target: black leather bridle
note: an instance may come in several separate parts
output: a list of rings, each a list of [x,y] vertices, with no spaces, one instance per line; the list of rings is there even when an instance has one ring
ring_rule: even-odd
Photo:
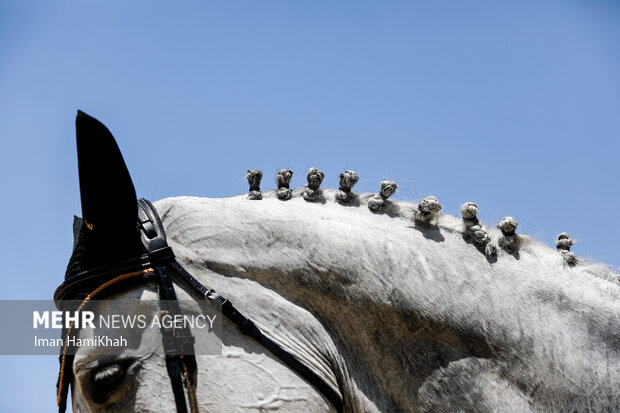
[[[148,200],[140,199],[138,203],[138,225],[146,254],[138,258],[86,271],[69,278],[57,288],[54,298],[60,310],[63,300],[83,298],[82,305],[104,290],[121,290],[131,283],[151,281],[157,281],[162,311],[174,316],[182,314],[178,304],[172,279],[175,275],[219,309],[224,315],[238,326],[243,333],[250,336],[270,351],[309,382],[331,402],[338,412],[342,412],[343,406],[341,396],[328,384],[305,365],[275,342],[263,334],[259,328],[249,319],[245,317],[226,299],[202,284],[183,268],[176,260],[172,249],[168,246],[163,226],[155,208]],[[198,413],[196,390],[197,365],[194,350],[194,339],[189,328],[165,328],[162,323],[161,333],[167,369],[175,399],[177,413],[184,413],[188,411],[185,393],[192,413]],[[57,399],[60,413],[65,412],[69,386],[73,381],[72,365],[74,356],[68,353],[65,345],[60,355],[60,368]],[[71,329],[65,329],[62,336],[66,338]]]

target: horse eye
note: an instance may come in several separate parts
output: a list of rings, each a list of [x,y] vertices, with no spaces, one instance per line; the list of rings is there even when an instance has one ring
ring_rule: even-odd
[[[128,366],[120,363],[115,363],[103,366],[93,373],[91,377],[92,394],[91,395],[95,403],[103,403],[109,398],[111,394],[118,390],[125,380]]]
[[[93,375],[93,382],[103,385],[109,385],[113,383],[123,377],[125,373],[123,368],[119,365],[115,364],[115,365],[106,366],[98,371]]]

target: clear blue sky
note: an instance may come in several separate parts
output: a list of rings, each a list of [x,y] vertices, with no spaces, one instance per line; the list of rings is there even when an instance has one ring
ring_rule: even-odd
[[[460,203],[471,200],[480,204],[480,217],[490,225],[507,214],[519,218],[521,231],[551,245],[556,234],[565,230],[580,241],[573,249],[579,255],[619,267],[620,93],[620,4],[611,1],[415,2],[344,1],[340,2],[212,2],[92,1],[41,2],[0,1],[0,190],[2,299],[48,299],[62,278],[72,245],[72,214],[80,214],[73,122],[78,107],[105,122],[118,139],[139,195],[155,199],[179,195],[220,197],[247,191],[244,170],[257,167],[264,170],[264,188],[273,188],[275,171],[283,166],[295,169],[294,186],[304,185],[306,168],[316,165],[326,173],[325,186],[336,187],[338,172],[351,167],[361,175],[357,190],[375,192],[381,179],[392,178],[400,184],[396,198],[413,200],[433,193],[440,198],[447,213],[457,214]],[[52,412],[57,363],[54,357],[5,357],[0,357],[0,412]]]

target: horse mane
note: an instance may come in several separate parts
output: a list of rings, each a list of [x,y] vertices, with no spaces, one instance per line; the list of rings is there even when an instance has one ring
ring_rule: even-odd
[[[94,266],[91,255],[97,257],[97,264],[109,262],[111,258],[101,255],[111,243],[107,242],[100,248],[86,248],[88,233],[81,219],[75,216],[74,229],[74,249],[66,273],[66,277],[74,275],[87,268]],[[568,265],[561,259],[557,260],[559,270],[564,272],[567,276],[579,279],[594,277],[605,280],[620,287],[620,274],[613,273],[608,266],[602,263],[597,263],[580,256],[575,266]],[[346,209],[367,207],[369,201],[376,197],[376,193],[359,193],[351,192],[351,199],[345,203],[341,201],[341,191],[333,189],[321,189],[319,198],[311,202],[319,205],[332,204],[340,204]],[[403,219],[413,223],[419,203],[405,200],[387,200],[379,213],[395,219]],[[516,252],[522,251],[535,255],[554,256],[561,257],[560,253],[534,237],[526,234],[518,234],[518,248]],[[425,230],[435,228],[440,231],[465,235],[467,231],[463,220],[449,214],[439,213],[433,226],[417,225],[418,229]],[[281,189],[274,189],[260,192],[260,199],[280,199]],[[491,226],[483,225],[492,241],[500,240],[503,236],[502,232]],[[127,256],[131,256],[141,253],[133,243],[123,243],[120,249],[127,251]],[[304,198],[305,188],[300,188],[290,191],[290,196],[283,201],[293,198]],[[255,195],[242,193],[228,198],[248,198],[253,200]],[[515,254],[510,252],[500,249],[499,254]],[[114,240],[114,244],[118,245],[119,240]],[[474,248],[471,253],[478,253]]]
[[[577,280],[595,278],[605,280],[620,288],[620,275],[613,272],[607,264],[594,262],[587,258],[579,257],[574,265],[567,265],[559,251],[532,236],[525,234],[518,234],[518,246],[516,251],[511,252],[500,248],[498,254],[507,254],[518,255],[519,251],[537,255],[546,260],[549,256],[557,257],[557,268],[568,276]],[[342,190],[322,188],[318,197],[310,202],[321,205],[330,204],[338,204],[346,208],[365,208],[377,197],[377,193],[361,193],[351,192],[351,198],[346,203],[342,201]],[[395,219],[403,219],[413,223],[420,203],[404,200],[386,200],[380,211],[375,213],[385,215]],[[417,229],[424,230],[434,229],[451,233],[466,235],[467,229],[462,219],[445,213],[439,213],[433,225],[416,225]],[[307,200],[307,187],[290,190],[289,198],[281,199],[281,189],[268,190],[260,192],[260,197],[256,199],[256,190],[248,194],[242,193],[228,198],[247,198],[258,202],[262,199],[279,199],[284,202],[292,198],[303,198]],[[492,226],[482,224],[490,238],[496,242],[504,236],[501,231]],[[471,253],[478,253],[474,248]]]

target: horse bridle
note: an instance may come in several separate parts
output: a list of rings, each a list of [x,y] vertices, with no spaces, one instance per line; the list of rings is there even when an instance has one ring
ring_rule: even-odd
[[[341,396],[328,384],[304,364],[268,337],[249,319],[245,317],[235,308],[231,302],[199,282],[177,262],[172,249],[168,246],[163,226],[155,208],[148,200],[140,199],[138,203],[138,226],[146,254],[138,258],[85,271],[69,278],[59,286],[54,295],[57,306],[61,309],[63,300],[81,298],[83,303],[77,308],[78,311],[90,300],[105,292],[120,291],[131,283],[153,281],[157,283],[162,312],[175,316],[182,314],[177,300],[172,278],[175,274],[186,284],[219,309],[221,313],[237,325],[244,334],[248,335],[262,345],[304,378],[325,396],[340,413],[343,408]],[[162,324],[161,331],[166,365],[172,388],[178,413],[187,413],[186,390],[191,413],[198,413],[196,391],[197,364],[194,352],[194,338],[188,327],[173,329]],[[59,355],[60,369],[57,387],[57,402],[60,413],[65,412],[69,386],[73,383],[72,365],[74,356],[68,353],[66,344]],[[67,338],[71,328],[63,330],[63,338]]]

